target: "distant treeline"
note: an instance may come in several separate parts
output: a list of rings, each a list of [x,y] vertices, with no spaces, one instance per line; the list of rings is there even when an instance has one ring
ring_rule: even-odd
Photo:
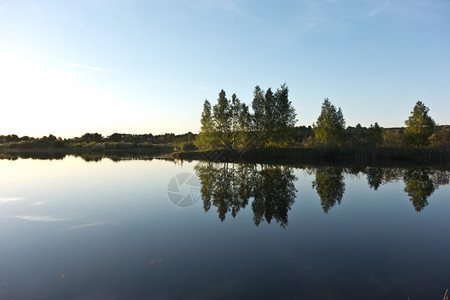
[[[192,142],[195,138],[195,134],[189,132],[185,134],[177,135],[169,133],[161,135],[143,134],[128,134],[116,133],[105,137],[98,133],[87,133],[80,137],[68,138],[63,138],[52,135],[37,138],[25,136],[20,137],[14,134],[10,135],[0,135],[0,149],[18,149],[22,150],[45,149],[62,149],[66,148],[75,149],[83,149],[96,151],[107,150],[128,150],[150,148],[157,146],[170,146],[171,152],[180,144]]]

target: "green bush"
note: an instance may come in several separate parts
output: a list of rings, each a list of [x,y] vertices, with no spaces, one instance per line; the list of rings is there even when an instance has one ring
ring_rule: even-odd
[[[184,142],[180,143],[175,147],[175,151],[193,151],[198,150],[198,149],[191,140],[190,142]]]

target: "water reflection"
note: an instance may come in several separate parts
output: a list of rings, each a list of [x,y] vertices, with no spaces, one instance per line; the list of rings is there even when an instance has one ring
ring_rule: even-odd
[[[258,226],[263,220],[270,224],[273,220],[284,228],[288,223],[288,211],[294,206],[297,191],[294,185],[297,179],[293,167],[283,166],[199,162],[194,168],[201,183],[201,194],[205,213],[213,207],[217,208],[218,217],[223,222],[229,212],[233,218],[251,202],[254,224]],[[392,182],[403,181],[405,185],[404,190],[409,197],[416,211],[422,211],[428,204],[428,199],[439,186],[449,184],[450,172],[442,170],[427,168],[409,168],[411,169],[374,167],[358,168],[349,168],[329,166],[306,167],[307,173],[314,176],[312,187],[319,197],[323,212],[327,214],[336,204],[340,205],[343,200],[345,191],[345,175],[365,176],[369,187],[376,191],[383,185]]]
[[[336,203],[339,204],[341,203],[345,190],[345,185],[343,172],[344,172],[343,168],[335,167],[322,167],[322,166],[315,169],[315,179],[312,183],[312,187],[315,188],[321,200],[321,205],[323,209],[324,213],[329,213],[328,212]]]
[[[282,166],[256,165],[248,164],[208,163],[202,162],[194,167],[202,185],[201,190],[204,210],[207,211],[213,206],[217,207],[218,216],[221,221],[225,220],[227,213],[231,213],[231,217],[235,217],[239,211],[247,206],[250,198],[253,198],[252,209],[254,215],[253,220],[257,227],[263,220],[270,224],[272,220],[284,227],[288,224],[288,213],[295,201],[296,191],[294,184],[296,178],[293,173],[293,168]]]
[[[364,173],[366,174],[369,187],[377,190],[380,185],[401,180],[403,180],[405,186],[404,190],[408,195],[416,211],[420,211],[428,205],[428,199],[440,185],[447,185],[449,182],[450,172],[445,170],[438,170],[425,167],[405,169],[395,168],[372,168],[366,168]]]
[[[272,218],[284,228],[288,222],[288,210],[290,210],[295,201],[296,190],[294,184],[296,178],[293,174],[292,168],[287,167],[275,166],[267,167],[267,166],[255,174],[256,183],[254,193],[254,199],[252,203],[252,208],[254,215],[254,222],[256,226],[265,219],[269,223],[271,222]]]
[[[428,205],[428,197],[434,192],[435,188],[434,184],[430,177],[430,170],[422,168],[423,169],[416,168],[410,169],[405,172],[403,178],[405,185],[404,191],[410,196],[410,199],[416,211],[421,211],[424,207]]]
[[[105,159],[109,159],[115,162],[126,160],[152,160],[155,155],[136,152],[117,151],[108,153],[100,152],[81,152],[67,153],[63,152],[43,151],[15,151],[13,152],[4,152],[0,153],[0,160],[12,160],[10,161],[18,160],[19,158],[23,159],[44,160],[62,160],[68,156],[80,157],[87,162],[99,162]]]
[[[429,168],[333,167],[327,166],[295,167],[242,164],[177,163],[156,160],[149,162],[113,162],[86,163],[80,158],[62,161],[0,161],[0,241],[0,287],[0,299],[51,299],[194,298],[201,299],[228,298],[288,298],[293,295],[299,299],[322,298],[350,299],[359,298],[384,299],[422,299],[440,294],[447,286],[450,241],[448,237],[450,203],[448,197],[449,172]],[[196,173],[204,186],[197,186],[203,200],[190,208],[175,208],[167,198],[169,180],[181,172]],[[419,195],[429,204],[416,213],[412,195]],[[433,192],[420,192],[430,186],[431,180]],[[189,187],[182,186],[180,193],[190,192]]]
[[[384,183],[384,173],[382,168],[378,167],[367,167],[365,171],[366,176],[367,178],[367,182],[370,188],[375,190],[375,191]]]

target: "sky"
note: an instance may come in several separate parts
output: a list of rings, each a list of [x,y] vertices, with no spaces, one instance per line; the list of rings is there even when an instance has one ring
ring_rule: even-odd
[[[450,124],[450,1],[446,0],[235,0],[20,0],[0,0],[0,134],[13,134],[39,137],[51,134],[62,137],[80,136],[87,132],[97,132],[107,136],[113,133],[153,134],[198,132],[204,99],[215,103],[222,88],[230,99],[234,92],[241,101],[251,105],[254,87],[278,89],[285,82],[289,88],[289,98],[297,113],[298,125],[308,126],[317,120],[323,100],[327,98],[337,107],[341,107],[347,126],[369,126],[376,122],[383,127],[403,126],[417,101],[423,101],[430,110],[429,114],[439,125]]]

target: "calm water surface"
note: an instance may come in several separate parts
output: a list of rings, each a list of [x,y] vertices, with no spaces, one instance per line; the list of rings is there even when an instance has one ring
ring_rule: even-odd
[[[0,160],[0,299],[309,299],[409,299],[440,299],[450,283],[450,204],[449,171],[426,168],[375,168],[291,167],[259,165],[219,164],[192,162],[183,164],[160,160],[111,161],[87,162],[79,158],[67,157],[62,160]]]

